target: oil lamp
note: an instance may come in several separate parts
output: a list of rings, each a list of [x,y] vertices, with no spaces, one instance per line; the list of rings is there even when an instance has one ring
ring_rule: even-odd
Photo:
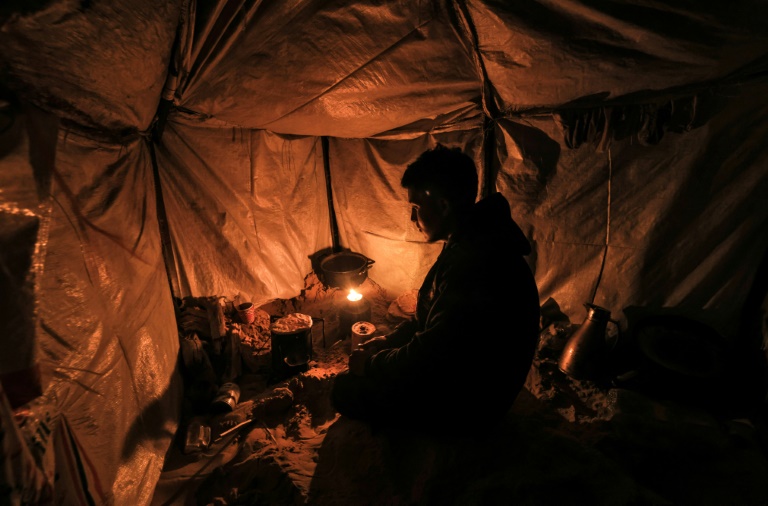
[[[369,302],[364,298],[362,294],[358,292],[354,289],[350,289],[345,301],[344,301],[339,313],[339,334],[341,339],[351,335],[351,328],[353,324],[359,321],[370,321],[371,315],[371,307]]]

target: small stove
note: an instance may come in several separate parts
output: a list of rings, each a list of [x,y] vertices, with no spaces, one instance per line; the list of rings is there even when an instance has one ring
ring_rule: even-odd
[[[351,288],[349,293],[339,309],[339,338],[343,339],[350,336],[352,326],[357,322],[362,321],[366,322],[371,320],[371,306],[369,302],[363,298],[362,294]]]

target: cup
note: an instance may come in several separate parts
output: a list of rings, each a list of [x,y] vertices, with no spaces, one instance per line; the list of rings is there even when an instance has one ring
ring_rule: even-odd
[[[352,325],[351,332],[351,350],[356,350],[359,345],[371,338],[376,330],[376,328],[372,323],[365,321],[359,321]]]
[[[256,309],[252,302],[248,302],[237,305],[237,311],[238,317],[242,323],[249,324],[254,322],[255,318],[255,311]]]
[[[215,413],[224,413],[233,411],[239,401],[241,393],[239,386],[236,383],[228,382],[221,385],[221,386],[218,390],[211,407],[211,411]]]

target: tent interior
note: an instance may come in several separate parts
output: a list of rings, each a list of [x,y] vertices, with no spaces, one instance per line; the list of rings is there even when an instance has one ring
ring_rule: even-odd
[[[4,344],[0,359],[4,504],[765,504],[768,500],[768,435],[766,412],[768,321],[768,29],[764,1],[558,0],[322,0],[115,0],[16,0],[0,5],[0,326]],[[426,242],[412,224],[401,173],[420,153],[439,144],[460,149],[476,160],[480,197],[500,191],[532,246],[529,262],[542,304],[540,345],[527,384],[499,432],[437,441],[381,433],[334,413],[327,396],[334,375],[345,369],[350,344],[340,320],[347,293],[318,279],[318,260],[329,252],[352,251],[371,259],[361,289],[379,333],[396,324],[404,297],[419,287],[442,245]],[[585,303],[606,308],[615,322],[605,331],[615,350],[636,348],[643,330],[657,348],[643,351],[649,369],[627,367],[607,383],[571,379],[559,372],[556,359],[567,338],[586,319]],[[310,331],[311,360],[303,371],[270,381],[269,321],[295,311],[323,322]],[[223,415],[207,412],[211,389],[191,394],[200,375],[189,367],[189,346],[210,358],[214,387],[225,379],[240,384],[239,408]],[[212,429],[212,439],[189,450],[192,430]],[[250,301],[258,323],[245,324],[237,308]],[[494,336],[467,336],[467,345],[493,347]],[[499,327],[512,333],[515,323],[499,314]],[[446,364],[446,375],[462,374],[462,364]]]

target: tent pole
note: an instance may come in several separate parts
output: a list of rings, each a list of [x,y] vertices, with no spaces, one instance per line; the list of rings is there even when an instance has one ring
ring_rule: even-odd
[[[161,247],[168,279],[172,296],[181,297],[180,284],[178,278],[178,273],[175,264],[175,259],[173,253],[170,232],[162,193],[159,169],[156,156],[155,147],[155,143],[153,139],[147,137],[147,144],[150,152],[150,156],[152,165],[156,198],[156,212],[158,220],[159,230],[161,241]]]
[[[332,189],[330,169],[329,152],[329,141],[327,136],[321,136],[321,142],[326,185],[327,197],[329,212],[329,217],[333,247],[331,252],[335,253],[341,251],[339,236],[338,226],[334,209]]]
[[[454,0],[451,4],[457,27],[467,38],[472,47],[475,66],[478,76],[482,79],[481,96],[481,103],[484,117],[483,122],[483,143],[482,147],[484,171],[480,189],[480,197],[484,198],[495,192],[496,171],[495,166],[495,123],[502,115],[494,98],[496,94],[495,89],[489,78],[482,56],[477,31],[472,21],[472,17],[465,0]]]

